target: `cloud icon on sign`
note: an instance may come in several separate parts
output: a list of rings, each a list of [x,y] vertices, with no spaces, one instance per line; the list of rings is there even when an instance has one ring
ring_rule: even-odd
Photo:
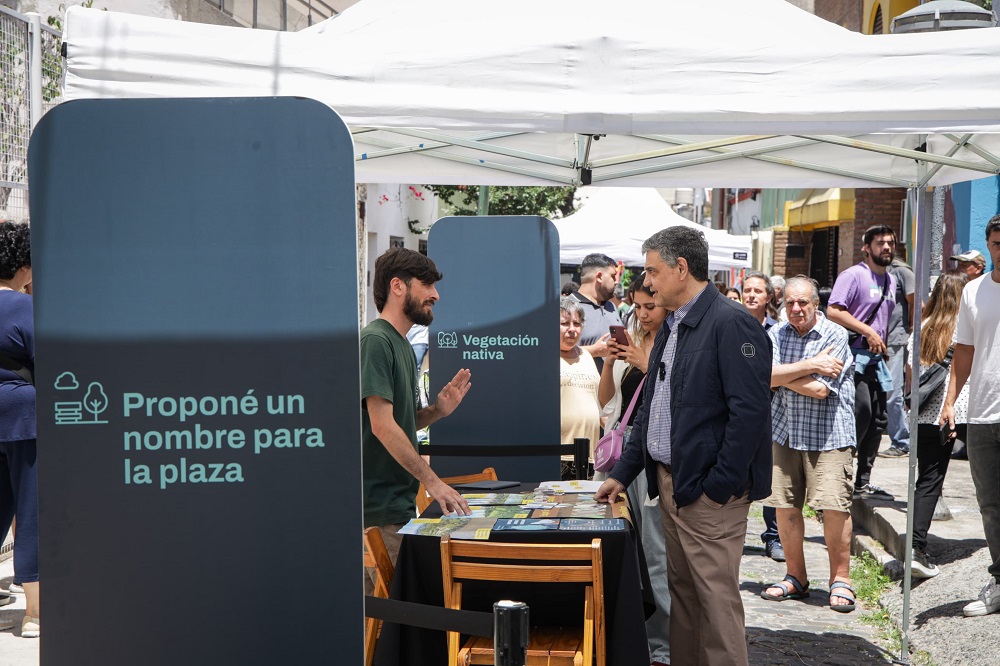
[[[79,383],[74,374],[68,371],[60,374],[55,383],[55,388],[58,390],[74,390],[79,388]]]

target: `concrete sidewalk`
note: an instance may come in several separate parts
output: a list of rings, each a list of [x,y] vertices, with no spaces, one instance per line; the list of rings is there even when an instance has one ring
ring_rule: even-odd
[[[913,579],[910,606],[911,629],[909,639],[914,648],[926,651],[937,665],[974,665],[993,666],[1000,662],[996,652],[996,638],[1000,633],[1000,614],[967,619],[962,613],[963,606],[976,598],[980,590],[989,580],[987,569],[990,560],[968,462],[952,459],[944,485],[944,499],[953,516],[953,520],[932,522],[928,538],[927,553],[940,569],[939,576],[925,580]],[[866,530],[883,545],[889,555],[882,554],[883,562],[894,578],[901,578],[905,544],[908,459],[878,458],[873,470],[872,481],[897,496],[893,502],[856,501],[853,512],[856,526]],[[902,586],[901,581],[881,599],[898,625],[902,625]],[[883,447],[889,443],[885,437]]]
[[[37,666],[39,662],[39,639],[20,638],[20,624],[24,614],[25,604],[23,595],[17,595],[17,602],[0,608],[0,626],[11,620],[16,623],[14,628],[0,632],[0,666]],[[13,575],[13,561],[10,557],[0,562],[0,590],[7,591],[12,581]]]

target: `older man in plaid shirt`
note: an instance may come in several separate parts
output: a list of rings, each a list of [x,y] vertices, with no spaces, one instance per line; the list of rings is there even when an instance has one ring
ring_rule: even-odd
[[[830,561],[829,600],[832,611],[849,612],[855,608],[855,597],[849,577],[853,462],[856,439],[854,406],[853,359],[849,349],[847,331],[818,313],[819,297],[816,282],[802,275],[787,280],[785,287],[785,304],[788,320],[771,328],[769,332],[773,345],[772,387],[776,392],[772,404],[773,462],[772,494],[764,503],[777,509],[778,529],[785,552],[787,572],[785,579],[767,588],[761,595],[765,599],[779,601],[804,598],[809,595],[807,574],[803,550],[804,528],[802,510],[804,502],[824,513],[824,533]]]

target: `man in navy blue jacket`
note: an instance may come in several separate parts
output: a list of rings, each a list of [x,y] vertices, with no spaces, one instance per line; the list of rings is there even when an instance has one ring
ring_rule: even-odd
[[[671,596],[670,633],[672,661],[681,665],[747,665],[744,611],[739,592],[739,569],[750,502],[770,495],[771,474],[770,385],[772,358],[770,340],[754,317],[739,304],[722,296],[708,280],[708,245],[701,231],[679,226],[662,230],[644,242],[646,285],[654,289],[656,303],[672,312],[659,332],[652,349],[642,403],[621,458],[594,497],[601,502],[613,502],[645,467],[651,498],[658,494],[667,549],[668,581]]]

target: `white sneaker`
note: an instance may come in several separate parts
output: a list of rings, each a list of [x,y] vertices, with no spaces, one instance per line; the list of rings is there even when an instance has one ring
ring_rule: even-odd
[[[914,548],[912,552],[911,567],[911,574],[912,578],[930,578],[938,575],[939,571],[938,567],[932,562],[924,552]]]
[[[40,623],[39,618],[30,617],[26,615],[22,620],[21,631],[21,638],[38,638],[40,635]]]
[[[966,617],[972,617],[985,615],[1000,611],[1000,587],[994,578],[981,591],[977,600],[970,603],[963,608],[963,612]]]
[[[12,582],[9,588],[9,592],[15,594],[24,594],[24,589],[19,585]]]

